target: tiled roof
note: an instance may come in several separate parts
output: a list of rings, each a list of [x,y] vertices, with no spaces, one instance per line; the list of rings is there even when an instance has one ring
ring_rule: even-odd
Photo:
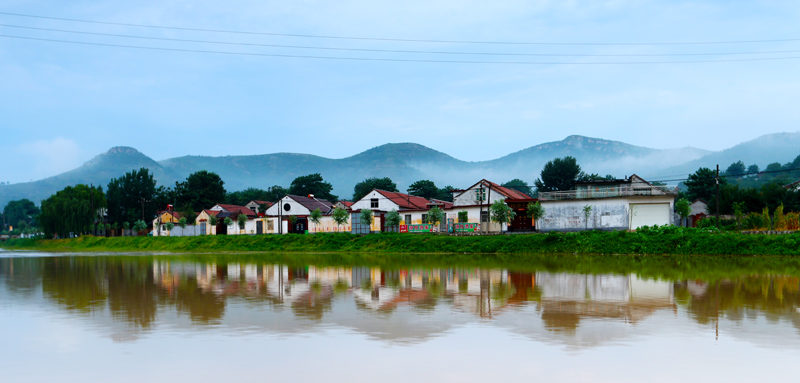
[[[202,211],[207,213],[206,214],[213,216],[218,216],[216,215],[220,213],[219,211],[205,209]]]
[[[375,189],[375,190],[387,199],[398,205],[402,210],[427,210],[428,200],[422,197],[396,192],[392,192],[383,190]]]
[[[249,204],[252,202],[254,202],[259,205],[267,205],[267,207],[271,207],[274,203],[273,202],[256,200],[253,200],[247,203]]]
[[[347,207],[349,208],[350,207],[354,204],[354,202],[348,201],[338,201]]]
[[[429,205],[439,205],[444,209],[449,209],[453,207],[454,203],[446,201],[435,199],[431,199],[429,203]]]
[[[237,216],[240,214],[244,214],[250,218],[254,218],[258,216],[255,212],[248,208],[243,206],[224,204],[216,204],[223,208],[226,212],[231,213],[230,216]]]
[[[493,190],[503,194],[506,198],[511,199],[533,199],[533,197],[521,192],[514,189],[508,188],[484,179],[483,179],[468,189],[469,190],[473,187],[482,183],[487,185]]]
[[[333,203],[325,199],[312,198],[303,196],[291,195],[287,195],[301,205],[305,207],[310,211],[318,209],[324,214],[328,214],[334,207]]]

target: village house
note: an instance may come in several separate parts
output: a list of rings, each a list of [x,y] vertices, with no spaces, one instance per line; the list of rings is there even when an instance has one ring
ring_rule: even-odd
[[[243,206],[224,204],[217,204],[208,210],[219,212],[216,214],[217,222],[215,231],[216,235],[251,234],[261,234],[258,216],[255,212],[248,208]],[[243,214],[248,218],[243,229],[239,229],[238,217]],[[232,222],[229,226],[224,224],[225,218],[230,218]]]
[[[352,233],[361,234],[367,234],[371,232],[396,231],[401,228],[385,227],[385,214],[395,209],[400,215],[402,226],[415,225],[426,223],[427,213],[433,206],[444,206],[444,201],[434,202],[422,197],[396,192],[375,189],[351,205],[351,221]],[[361,213],[364,209],[373,211],[373,223],[369,227],[361,224]]]
[[[265,213],[266,209],[262,209],[262,206],[266,206],[266,208],[268,208],[273,205],[273,203],[268,201],[254,200],[252,200],[245,205],[243,205],[253,211],[257,214]]]
[[[601,180],[577,182],[573,191],[540,192],[538,198],[546,214],[539,222],[539,231],[621,230],[634,230],[640,226],[669,225],[673,223],[673,207],[675,195],[670,189],[653,185],[635,174],[625,179]]]
[[[177,226],[182,215],[178,212],[169,210],[165,210],[158,213],[156,217],[152,222],[153,232],[153,236],[170,236],[170,231],[165,228],[166,224],[171,222],[173,225]]]
[[[336,224],[331,215],[335,207],[333,203],[325,199],[321,199],[315,198],[312,194],[306,197],[294,195],[286,195],[267,209],[264,221],[267,227],[263,229],[265,233],[276,233],[285,234],[289,233],[322,232],[349,231],[349,223],[340,227]],[[312,212],[317,209],[323,214],[319,224],[314,223],[310,218]]]
[[[690,214],[688,218],[688,226],[693,227],[697,226],[698,221],[706,217],[708,212],[708,205],[706,201],[702,199],[696,199],[690,206]]]
[[[467,223],[479,223],[480,230],[484,232],[499,232],[503,231],[516,232],[532,231],[535,227],[533,220],[527,216],[527,204],[537,201],[527,194],[511,188],[504,187],[488,180],[483,179],[466,189],[453,191],[453,206],[447,210],[447,220],[458,224],[458,213],[466,210],[468,218]],[[500,224],[490,220],[489,206],[496,201],[504,201],[516,214],[512,222]]]
[[[199,213],[195,220],[195,225],[198,229],[199,235],[216,235],[216,225],[210,225],[209,222],[211,217],[215,217],[221,212],[209,209],[205,209]]]

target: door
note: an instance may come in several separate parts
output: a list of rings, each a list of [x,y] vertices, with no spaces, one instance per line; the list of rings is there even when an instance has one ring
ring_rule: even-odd
[[[651,204],[631,204],[630,207],[631,223],[630,228],[634,230],[639,227],[644,226],[663,225],[667,225],[671,224],[670,215],[670,203],[653,203]]]
[[[260,235],[261,234],[263,234],[263,228],[264,222],[260,220],[257,220],[256,223],[256,233]]]

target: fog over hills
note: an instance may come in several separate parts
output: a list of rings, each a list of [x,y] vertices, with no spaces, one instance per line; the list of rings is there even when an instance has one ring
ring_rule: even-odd
[[[81,183],[105,186],[111,178],[119,177],[126,172],[143,167],[150,169],[160,185],[172,186],[197,170],[207,170],[218,173],[222,177],[229,192],[250,187],[266,188],[273,185],[288,186],[294,178],[311,173],[321,173],[324,179],[333,185],[335,194],[342,198],[350,198],[356,183],[370,177],[390,177],[403,191],[416,180],[427,179],[434,181],[440,187],[450,185],[459,188],[467,187],[483,177],[499,183],[518,178],[532,184],[547,161],[569,155],[575,157],[585,172],[621,177],[635,173],[647,177],[693,173],[700,166],[712,167],[718,162],[722,168],[740,159],[747,164],[756,163],[762,167],[771,162],[789,162],[800,153],[800,133],[783,133],[763,136],[717,153],[692,147],[665,150],[642,147],[621,142],[581,136],[569,136],[563,140],[540,144],[489,161],[465,161],[416,143],[395,143],[382,145],[345,158],[333,159],[310,154],[280,153],[257,155],[212,157],[208,156],[186,156],[156,161],[132,148],[117,147],[97,156],[80,167],[56,176],[32,182],[0,186],[0,207],[11,200],[27,198],[37,203],[66,186]]]

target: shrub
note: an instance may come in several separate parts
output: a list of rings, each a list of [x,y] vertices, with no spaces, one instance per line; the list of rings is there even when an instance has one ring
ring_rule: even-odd
[[[788,224],[785,216],[783,212],[784,208],[783,204],[780,204],[775,210],[773,220],[774,225],[773,226],[775,230],[783,231],[787,230]]]
[[[769,212],[769,208],[765,206],[762,211],[762,215],[761,213],[763,225],[761,227],[762,230],[771,230],[772,226],[771,218],[770,217]]]
[[[748,230],[758,230],[764,226],[763,218],[761,214],[754,213],[750,213],[744,217],[743,224],[744,228]]]
[[[786,218],[787,226],[787,230],[800,230],[800,214],[794,212],[786,214]]]

